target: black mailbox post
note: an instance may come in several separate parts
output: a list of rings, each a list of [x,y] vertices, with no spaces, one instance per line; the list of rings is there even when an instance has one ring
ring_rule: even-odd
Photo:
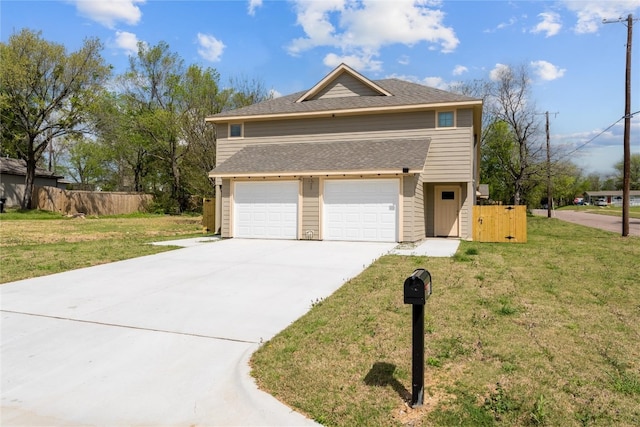
[[[424,306],[432,291],[431,275],[426,269],[417,269],[404,281],[404,304],[412,304],[412,396],[411,407],[423,406],[424,398]]]

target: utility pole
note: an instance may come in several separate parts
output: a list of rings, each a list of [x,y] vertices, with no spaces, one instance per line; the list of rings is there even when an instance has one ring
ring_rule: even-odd
[[[552,194],[551,173],[551,167],[550,144],[549,119],[549,111],[545,112],[546,122],[546,141],[547,171],[547,214],[548,218],[552,217],[552,203],[553,198]]]
[[[553,200],[552,188],[551,171],[551,156],[550,141],[550,137],[549,110],[544,113],[546,119],[546,123],[545,127],[546,133],[546,161],[547,183],[547,217],[552,218]],[[552,114],[557,115],[559,112],[551,113]]]
[[[631,64],[632,42],[632,29],[634,20],[632,14],[629,14],[626,20],[627,32],[626,57],[625,90],[625,104],[623,148],[624,153],[623,164],[623,195],[622,218],[622,237],[627,237],[629,234],[629,218],[630,196],[630,132],[631,110]],[[624,22],[622,18],[614,21],[603,20],[603,23]]]

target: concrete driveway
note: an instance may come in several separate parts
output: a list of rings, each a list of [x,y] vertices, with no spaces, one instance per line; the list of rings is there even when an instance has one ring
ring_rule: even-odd
[[[247,240],[232,239],[204,244],[146,257],[1,285],[1,384],[2,406],[0,424],[4,426],[259,426],[315,425],[267,394],[258,390],[249,375],[248,358],[258,347],[307,311],[314,300],[326,297],[380,256],[394,248],[394,243],[369,243]]]

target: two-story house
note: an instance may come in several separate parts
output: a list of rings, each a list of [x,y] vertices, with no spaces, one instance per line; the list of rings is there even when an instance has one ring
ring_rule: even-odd
[[[482,107],[480,100],[396,79],[370,80],[342,63],[309,90],[207,117],[207,121],[215,124],[217,133],[217,165],[208,175],[216,179],[217,226],[224,237],[365,241],[412,242],[429,237],[440,236],[470,239],[472,235],[472,207],[475,203],[479,176],[479,141]]]

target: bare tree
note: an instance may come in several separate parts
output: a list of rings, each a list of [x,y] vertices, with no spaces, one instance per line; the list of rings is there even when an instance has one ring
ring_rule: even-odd
[[[521,204],[525,190],[534,186],[531,180],[539,175],[544,149],[540,136],[541,136],[541,116],[537,113],[535,104],[531,97],[531,82],[529,70],[525,64],[517,67],[504,67],[497,72],[487,113],[492,117],[492,122],[505,122],[509,128],[515,144],[511,159],[505,159],[505,166],[512,177],[514,186],[513,201],[515,205]]]

